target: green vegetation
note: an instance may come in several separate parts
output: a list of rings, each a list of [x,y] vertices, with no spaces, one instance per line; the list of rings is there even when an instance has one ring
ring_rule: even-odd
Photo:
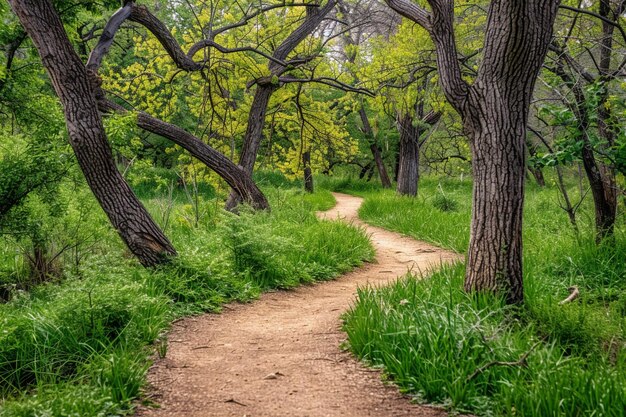
[[[372,249],[363,231],[341,223],[317,220],[313,211],[331,207],[335,201],[328,190],[309,195],[297,190],[299,184],[286,181],[281,175],[259,174],[258,179],[272,202],[273,212],[252,213],[244,210],[237,217],[222,210],[223,199],[211,194],[210,186],[202,196],[189,198],[183,190],[176,189],[159,197],[153,192],[144,194],[144,201],[178,247],[181,255],[169,265],[153,270],[144,269],[124,254],[121,243],[106,225],[106,219],[86,192],[77,194],[60,223],[81,224],[76,236],[89,236],[85,242],[59,256],[57,264],[63,267],[51,282],[39,285],[29,282],[31,270],[17,260],[11,239],[3,239],[0,251],[3,268],[0,278],[6,303],[0,305],[0,396],[5,399],[0,408],[0,416],[83,416],[118,415],[131,409],[131,402],[140,395],[151,354],[167,355],[167,347],[164,335],[170,321],[183,315],[219,310],[224,302],[253,300],[262,291],[330,279],[373,257]],[[61,187],[64,193],[76,192],[65,184]]]
[[[383,366],[390,378],[421,401],[440,403],[452,409],[486,415],[585,416],[589,415],[622,416],[626,408],[626,268],[622,258],[626,248],[625,224],[621,218],[614,241],[596,246],[592,228],[575,233],[564,211],[550,203],[558,199],[556,188],[529,188],[526,199],[524,241],[526,303],[522,308],[511,307],[493,296],[469,295],[463,291],[464,264],[446,268],[426,279],[409,275],[388,288],[364,288],[359,291],[358,300],[344,319],[350,347],[360,357],[375,365]],[[360,193],[367,198],[359,213],[368,222],[463,252],[467,249],[470,208],[471,183],[429,178],[421,182],[421,196],[415,199],[396,196],[392,193]],[[581,297],[566,305],[559,305],[573,284],[580,289]],[[438,194],[455,203],[458,211],[442,211],[436,204]],[[513,366],[499,365],[495,362],[511,362]],[[586,206],[581,209],[587,214],[591,208]]]
[[[475,241],[466,281],[462,264],[444,269],[426,281],[410,275],[387,288],[363,288],[354,307],[345,317],[352,350],[379,367],[417,398],[482,415],[626,415],[626,222],[626,85],[625,81],[626,1],[529,0],[520,8],[517,1],[321,0],[315,3],[271,0],[133,1],[10,0],[0,4],[0,362],[0,416],[102,416],[128,413],[141,391],[150,354],[167,355],[165,332],[174,317],[218,311],[225,302],[247,302],[265,291],[330,279],[374,255],[363,231],[343,224],[318,220],[313,212],[333,206],[331,190],[355,193],[367,198],[360,212],[364,220],[465,254],[470,232],[491,237]],[[304,194],[299,178],[315,176],[315,194]],[[581,294],[574,302],[561,303],[573,288]],[[490,296],[464,293],[463,285],[479,292],[493,292]],[[523,177],[534,180],[523,194]],[[507,292],[506,302],[493,295]]]

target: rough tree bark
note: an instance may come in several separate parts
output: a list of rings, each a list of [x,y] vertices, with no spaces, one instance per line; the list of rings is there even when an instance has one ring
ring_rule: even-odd
[[[435,45],[441,86],[448,100],[461,116],[466,134],[470,137],[474,178],[472,219],[465,282],[465,291],[495,292],[504,295],[508,303],[522,303],[524,299],[522,273],[522,216],[524,193],[525,149],[524,145],[529,106],[536,79],[546,54],[559,1],[555,0],[492,0],[489,7],[482,63],[472,84],[468,84],[462,77],[454,35],[454,2],[446,0],[428,0],[431,12],[408,0],[386,0],[387,4],[402,15],[416,22],[428,31]]]
[[[305,20],[274,50],[269,66],[269,71],[271,75],[263,80],[258,80],[252,106],[248,118],[248,122],[239,164],[247,173],[252,174],[263,135],[263,130],[270,98],[279,87],[272,79],[276,79],[288,69],[279,62],[284,62],[292,51],[315,30],[326,16],[336,6],[336,0],[330,0],[324,7],[307,7]],[[240,199],[235,193],[231,193],[226,204],[226,210],[232,210],[240,203]]]
[[[144,266],[152,266],[163,262],[177,253],[171,244],[136,197],[115,166],[111,150],[107,140],[92,88],[85,68],[70,42],[58,15],[48,0],[10,0],[10,5],[34,43],[50,76],[54,88],[62,103],[71,145],[89,186],[113,225],[130,250]]]
[[[403,195],[416,196],[418,191],[420,156],[420,149],[424,142],[421,138],[424,132],[423,125],[434,125],[439,119],[441,115],[439,112],[430,112],[424,117],[423,106],[415,106],[419,107],[417,116],[421,119],[419,125],[415,124],[415,117],[409,114],[400,115],[397,122],[400,135],[398,159],[397,190],[398,194]]]

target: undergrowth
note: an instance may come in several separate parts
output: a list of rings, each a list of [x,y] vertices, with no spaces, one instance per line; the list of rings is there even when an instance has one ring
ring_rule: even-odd
[[[224,201],[215,199],[213,194],[190,196],[179,190],[158,194],[152,191],[142,195],[147,206],[172,240],[180,255],[169,264],[153,270],[143,269],[127,254],[98,209],[86,223],[98,236],[80,257],[80,261],[73,262],[74,253],[65,253],[63,275],[50,282],[23,291],[19,285],[7,286],[9,301],[0,306],[0,416],[100,416],[125,414],[132,410],[133,401],[140,396],[151,354],[167,355],[165,333],[169,324],[176,317],[210,311],[218,311],[225,302],[251,300],[266,290],[292,287],[298,284],[330,279],[373,257],[373,251],[364,231],[342,223],[316,220],[314,212],[334,206],[334,199],[328,190],[306,195],[287,181],[275,184],[275,178],[260,182],[271,201],[272,212],[253,213],[245,208],[238,217],[220,209]],[[22,279],[20,270],[7,267],[5,281]],[[10,259],[11,247],[5,246],[0,251],[2,260]]]

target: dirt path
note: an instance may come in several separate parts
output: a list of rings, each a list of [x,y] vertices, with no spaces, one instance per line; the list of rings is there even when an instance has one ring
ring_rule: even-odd
[[[365,225],[355,218],[362,199],[342,194],[334,194],[338,202],[334,208],[318,215],[331,219],[340,218],[364,225],[375,246],[377,263],[367,265],[336,280],[292,290],[264,294],[259,300],[249,304],[230,304],[220,315],[210,314],[186,319],[175,324],[169,336],[169,346],[165,359],[157,361],[150,371],[149,378],[153,391],[152,400],[162,408],[139,410],[138,416],[339,416],[345,417],[384,416],[445,416],[441,410],[412,404],[393,387],[382,383],[378,372],[365,368],[339,347],[345,336],[340,330],[340,316],[353,301],[357,286],[385,283],[405,273],[408,268],[422,271],[457,258],[456,254],[382,229]]]

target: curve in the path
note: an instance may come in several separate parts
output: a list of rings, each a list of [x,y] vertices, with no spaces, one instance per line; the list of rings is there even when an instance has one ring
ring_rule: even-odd
[[[445,413],[438,409],[411,404],[394,386],[382,384],[379,372],[367,368],[339,348],[346,336],[340,329],[340,317],[354,299],[357,287],[368,284],[382,284],[395,279],[409,270],[422,271],[459,259],[459,255],[358,221],[357,212],[363,199],[336,193],[337,206],[319,216],[325,218],[352,221],[365,227],[376,249],[376,261],[332,281],[285,291],[263,294],[259,300],[249,304],[231,304],[221,313],[188,318],[175,323],[169,335],[167,357],[154,363],[149,373],[152,401],[159,404],[160,408],[143,408],[138,411],[139,416],[255,416],[340,416],[344,417],[385,416],[441,416]]]

